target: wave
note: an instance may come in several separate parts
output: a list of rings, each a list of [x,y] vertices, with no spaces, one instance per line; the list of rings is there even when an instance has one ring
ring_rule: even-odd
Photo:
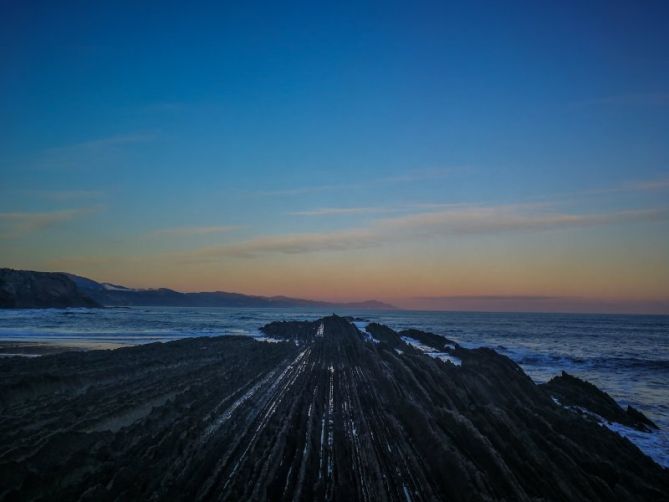
[[[669,372],[669,359],[652,359],[632,356],[626,357],[604,356],[578,356],[561,353],[544,353],[531,351],[523,349],[510,349],[503,346],[497,346],[496,350],[514,360],[517,364],[531,366],[558,367],[565,369],[572,367],[603,368],[615,369],[620,368],[649,370],[663,372]]]

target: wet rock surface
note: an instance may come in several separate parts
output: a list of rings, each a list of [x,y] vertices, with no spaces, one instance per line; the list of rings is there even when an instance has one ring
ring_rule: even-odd
[[[556,404],[545,387],[535,385],[514,362],[488,349],[467,350],[452,343],[416,333],[402,335],[377,324],[360,329],[344,318],[333,316],[314,322],[271,323],[262,330],[275,344],[239,337],[201,338],[115,350],[60,354],[27,360],[18,358],[0,360],[0,499],[7,500],[592,500],[668,500],[669,474],[624,438]],[[402,339],[406,337],[458,358],[460,366],[428,355]]]
[[[594,414],[610,422],[616,422],[643,432],[651,432],[658,429],[657,425],[636,409],[630,406],[624,409],[610,396],[592,384],[562,371],[560,376],[555,377],[541,386],[563,405],[578,410],[585,410],[585,414]]]

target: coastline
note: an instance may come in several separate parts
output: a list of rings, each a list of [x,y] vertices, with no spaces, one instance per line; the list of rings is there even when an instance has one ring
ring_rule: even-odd
[[[58,354],[64,352],[71,352],[97,350],[112,350],[129,346],[128,344],[115,343],[111,342],[101,342],[63,339],[56,341],[43,340],[34,341],[20,341],[4,340],[0,341],[0,357],[9,357],[13,356],[26,357],[37,357],[47,355]]]
[[[42,492],[63,498],[134,498],[183,496],[257,500],[279,497],[287,485],[299,499],[321,498],[364,499],[371,489],[379,500],[398,500],[407,497],[461,500],[474,490],[490,499],[535,497],[604,500],[615,498],[654,500],[669,489],[669,470],[660,467],[625,439],[590,418],[558,404],[509,359],[489,349],[468,349],[418,330],[398,333],[382,325],[360,323],[333,316],[319,320],[270,323],[261,330],[270,344],[246,336],[200,337],[105,351],[72,351],[39,358],[1,358],[0,364],[6,377],[0,386],[0,402],[7,418],[0,430],[0,470],[9,473],[5,492],[26,498]],[[425,349],[446,342],[437,355],[448,354],[451,359],[433,356]]]

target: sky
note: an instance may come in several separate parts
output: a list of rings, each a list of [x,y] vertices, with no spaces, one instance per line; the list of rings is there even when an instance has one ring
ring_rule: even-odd
[[[332,300],[382,299],[406,308],[479,310],[648,312],[669,314],[669,20],[667,2],[285,2],[0,2],[0,267],[67,272],[133,287],[168,287],[183,291],[217,290]]]

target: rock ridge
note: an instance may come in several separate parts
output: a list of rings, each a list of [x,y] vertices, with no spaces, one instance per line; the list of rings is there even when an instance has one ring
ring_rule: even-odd
[[[554,402],[551,388],[537,385],[514,362],[490,349],[467,349],[436,335],[417,331],[397,332],[387,327],[331,316],[312,322],[275,322],[263,327],[263,342],[243,337],[206,337],[115,350],[53,355],[29,360],[15,358],[0,360],[0,499],[7,500],[328,500],[401,501],[442,500],[556,501],[667,500],[669,473],[622,437]]]

